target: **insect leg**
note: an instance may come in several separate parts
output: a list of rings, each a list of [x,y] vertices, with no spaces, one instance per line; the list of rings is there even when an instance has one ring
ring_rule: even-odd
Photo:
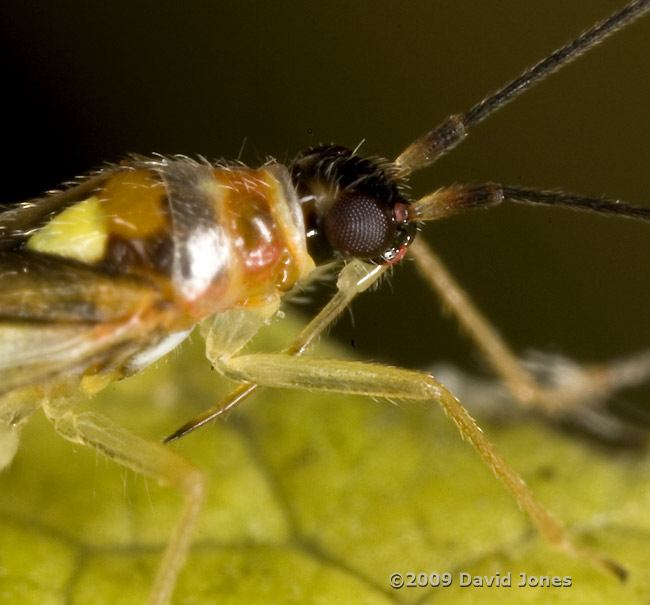
[[[8,467],[17,452],[19,441],[19,434],[10,424],[0,423],[0,471]]]
[[[180,455],[159,443],[135,435],[103,416],[90,412],[77,413],[67,401],[55,400],[42,406],[57,431],[68,440],[88,446],[102,453],[117,463],[179,489],[185,495],[185,503],[170,540],[165,549],[148,601],[148,605],[162,605],[169,602],[176,578],[185,560],[192,531],[202,504],[206,481],[203,473]]]
[[[511,493],[521,508],[525,510],[549,544],[575,556],[583,557],[599,568],[615,574],[620,578],[625,577],[625,571],[616,563],[597,553],[579,548],[568,539],[564,528],[535,497],[519,476],[505,461],[490,443],[476,423],[456,398],[431,376],[421,372],[361,362],[302,358],[280,353],[276,354],[258,354],[211,360],[223,373],[234,379],[248,381],[265,386],[299,389],[314,389],[351,394],[362,394],[372,396],[425,401],[433,400],[439,403],[445,412],[456,425],[464,439],[470,442],[495,475]]]
[[[42,397],[37,388],[33,389],[23,389],[5,394],[0,397],[0,471],[8,467],[11,463],[18,449],[21,431],[32,415],[39,408]]]
[[[650,377],[650,354],[644,352],[628,359],[608,364],[596,364],[584,366],[571,365],[570,372],[568,363],[565,368],[548,366],[547,374],[555,374],[558,378],[551,387],[543,387],[531,372],[526,369],[497,331],[475,306],[467,294],[449,273],[440,260],[426,244],[419,240],[414,242],[409,251],[422,275],[447,308],[451,309],[462,327],[472,338],[493,368],[503,380],[517,402],[528,408],[535,407],[550,415],[567,414],[585,405],[599,403],[610,394],[621,388],[641,383]],[[565,369],[564,376],[559,376]]]
[[[285,349],[284,353],[297,356],[302,355],[350,303],[356,295],[366,290],[380,278],[388,267],[371,265],[355,259],[347,263],[340,272],[337,282],[337,292],[328,303],[310,322],[302,331],[298,337]],[[241,384],[216,405],[210,408],[191,420],[163,441],[169,443],[188,434],[197,428],[230,410],[258,390],[259,385],[253,384]],[[211,347],[211,328],[205,335],[208,357],[221,358],[218,351]]]
[[[530,372],[525,369],[494,327],[481,313],[466,293],[454,279],[430,248],[418,240],[411,247],[409,252],[414,259],[417,267],[430,286],[440,298],[444,306],[452,311],[463,328],[477,344],[479,348],[505,383],[517,401],[526,407],[541,399],[541,389]]]

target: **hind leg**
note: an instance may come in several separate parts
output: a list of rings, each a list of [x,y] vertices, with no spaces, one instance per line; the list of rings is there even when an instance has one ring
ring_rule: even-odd
[[[117,425],[102,415],[90,412],[77,412],[67,399],[43,403],[43,409],[57,431],[68,440],[93,448],[119,464],[180,490],[186,499],[172,535],[165,549],[148,601],[150,605],[160,605],[169,602],[177,576],[185,560],[192,531],[199,513],[205,490],[206,481],[202,472],[181,456],[157,442],[140,437]]]

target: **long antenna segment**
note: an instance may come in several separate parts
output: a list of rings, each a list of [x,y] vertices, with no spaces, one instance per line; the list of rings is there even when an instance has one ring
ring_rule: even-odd
[[[650,0],[636,0],[608,18],[600,22],[574,40],[560,48],[499,90],[477,104],[464,114],[451,115],[435,128],[409,145],[395,160],[395,164],[401,175],[405,176],[431,165],[440,157],[459,143],[465,138],[470,127],[475,125],[544,78],[572,61],[623,27],[640,17],[650,9]]]

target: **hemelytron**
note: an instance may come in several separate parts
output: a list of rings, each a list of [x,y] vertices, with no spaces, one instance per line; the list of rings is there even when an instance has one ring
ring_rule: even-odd
[[[625,570],[605,556],[577,547],[492,447],[469,416],[448,391],[427,374],[365,363],[315,359],[302,355],[357,294],[365,290],[409,253],[425,278],[449,306],[521,404],[555,415],[581,409],[588,402],[648,374],[647,354],[631,358],[628,364],[584,369],[570,386],[540,385],[482,317],[416,233],[418,225],[474,208],[495,206],[505,201],[564,206],[649,220],[650,210],[616,202],[491,183],[444,188],[415,200],[406,187],[408,175],[426,167],[463,140],[471,128],[522,91],[650,9],[650,0],[633,2],[462,115],[452,115],[390,162],[335,145],[317,146],[303,153],[287,166],[272,162],[254,170],[237,164],[212,164],[179,157],[133,158],[103,170],[62,191],[23,204],[3,207],[0,216],[0,395],[0,468],[9,465],[18,445],[18,433],[33,411],[41,406],[62,436],[98,449],[121,464],[181,489],[187,500],[162,561],[149,599],[153,603],[168,602],[182,564],[206,485],[202,473],[166,446],[139,438],[98,414],[76,414],[75,394],[93,394],[110,383],[136,373],[177,346],[200,322],[209,360],[222,373],[243,383],[228,399],[171,435],[170,442],[231,407],[260,386],[323,390],[438,402],[531,518],[549,543],[622,577]],[[309,278],[316,267],[325,265],[338,272],[337,293],[287,350],[274,354],[239,354],[265,321],[276,316],[283,295]]]

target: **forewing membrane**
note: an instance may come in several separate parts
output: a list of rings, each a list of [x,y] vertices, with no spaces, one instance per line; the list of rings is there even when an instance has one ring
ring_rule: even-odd
[[[118,356],[136,352],[147,346],[163,331],[157,318],[157,309],[161,307],[162,295],[157,288],[143,282],[104,275],[83,264],[28,251],[0,252],[0,394],[46,380],[59,373],[87,367],[90,363],[112,361]]]

